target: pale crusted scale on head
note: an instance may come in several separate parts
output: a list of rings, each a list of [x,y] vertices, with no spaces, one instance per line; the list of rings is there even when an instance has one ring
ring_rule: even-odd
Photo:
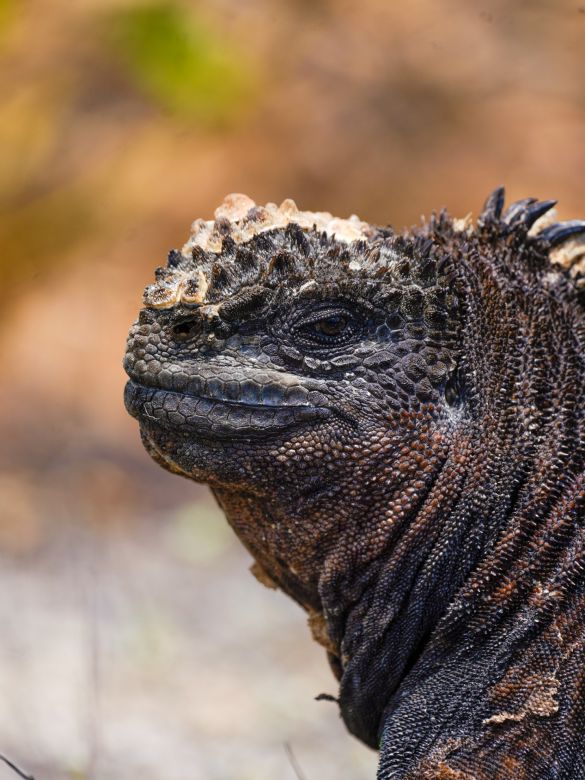
[[[143,295],[143,302],[146,307],[153,308],[170,308],[178,303],[180,299],[178,291],[178,286],[172,286],[158,283],[147,286]]]
[[[566,241],[558,247],[552,250],[549,254],[551,261],[571,270],[573,274],[579,273],[585,274],[585,237],[579,237],[574,239]]]
[[[181,272],[162,267],[157,269],[155,273],[156,281],[154,284],[147,286],[144,292],[143,301],[146,306],[153,308],[169,308],[176,304],[180,299],[180,289],[184,276]]]
[[[209,285],[206,276],[200,268],[195,273],[186,277],[182,282],[180,298],[182,302],[190,304],[203,303],[205,300],[206,293]]]
[[[143,298],[144,305],[151,308],[170,308],[180,303],[193,304],[203,303],[208,286],[207,280],[203,272],[199,269],[193,273],[187,273],[183,271],[171,271],[167,269],[160,269],[161,273],[157,273],[157,282],[146,287]]]
[[[192,225],[190,238],[183,248],[183,254],[188,255],[196,246],[208,251],[221,252],[221,243],[226,234],[226,228],[230,228],[228,234],[236,244],[245,243],[260,233],[277,228],[286,228],[289,224],[294,223],[307,230],[314,228],[331,236],[334,235],[338,241],[349,243],[356,240],[368,238],[372,233],[372,227],[354,215],[346,219],[338,218],[327,212],[300,211],[292,199],[286,199],[278,206],[274,203],[269,203],[264,206],[257,206],[253,200],[242,194],[232,194],[227,196],[223,203],[215,212],[215,221],[196,220]]]
[[[453,221],[453,231],[461,233],[470,233],[474,230],[474,225],[471,212],[470,212],[461,218],[455,218]]]
[[[179,254],[187,261],[198,251],[221,254],[225,238],[229,238],[236,244],[244,244],[265,231],[285,228],[294,223],[304,230],[317,230],[343,243],[348,243],[369,238],[374,234],[374,228],[354,215],[346,219],[337,218],[328,212],[300,211],[292,199],[286,199],[278,206],[274,203],[269,203],[264,206],[257,206],[251,198],[242,194],[229,194],[215,212],[215,220],[198,219],[193,222],[189,239]],[[144,295],[144,305],[153,308],[170,308],[180,303],[191,304],[205,303],[210,281],[200,267],[196,271],[177,268],[158,274],[156,283],[146,288]]]
[[[216,219],[226,219],[231,222],[237,222],[243,220],[256,205],[254,201],[246,195],[238,193],[232,193],[226,196],[222,204],[215,210],[214,215]]]

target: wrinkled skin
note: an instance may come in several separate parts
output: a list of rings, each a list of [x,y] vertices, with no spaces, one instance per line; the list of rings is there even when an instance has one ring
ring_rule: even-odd
[[[154,459],[169,471],[209,484],[236,533],[253,556],[257,578],[282,589],[307,610],[314,637],[324,645],[340,685],[340,712],[351,732],[381,752],[379,778],[478,780],[585,778],[584,572],[584,393],[585,317],[576,279],[549,261],[549,250],[585,228],[569,222],[532,237],[526,233],[538,214],[532,200],[514,205],[501,217],[503,192],[497,191],[488,201],[477,228],[460,230],[444,215],[400,238],[387,229],[372,229],[360,240],[349,242],[293,224],[264,231],[236,245],[227,224],[216,228],[226,236],[219,251],[193,249],[193,257],[171,253],[169,267],[198,275],[192,301],[145,307],[130,332],[125,362],[128,376],[126,407],[139,421],[144,444]]]

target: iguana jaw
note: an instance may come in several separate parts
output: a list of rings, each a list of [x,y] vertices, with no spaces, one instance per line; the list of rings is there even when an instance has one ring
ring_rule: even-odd
[[[306,401],[287,399],[285,388],[265,402],[251,402],[251,390],[248,399],[235,400],[222,397],[217,391],[212,395],[182,393],[145,385],[130,380],[125,387],[125,405],[130,414],[146,425],[179,430],[195,438],[216,439],[231,439],[241,437],[262,439],[300,425],[325,419],[331,415],[331,411],[325,407],[314,406]],[[270,402],[280,396],[283,403]]]
[[[332,415],[325,387],[321,381],[299,376],[287,371],[278,371],[262,367],[251,360],[247,362],[230,360],[221,355],[214,360],[188,360],[169,362],[164,371],[151,370],[149,363],[135,360],[130,348],[124,364],[130,380],[125,389],[125,403],[130,414],[146,425],[176,430],[189,437],[210,439],[241,438],[264,438],[304,423],[314,423]]]

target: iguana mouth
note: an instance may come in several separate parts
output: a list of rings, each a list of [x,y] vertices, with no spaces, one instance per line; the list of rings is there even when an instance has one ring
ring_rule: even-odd
[[[176,429],[209,438],[262,437],[294,427],[301,424],[327,418],[332,412],[328,408],[311,404],[306,397],[299,393],[293,396],[283,389],[272,388],[272,393],[265,392],[265,398],[245,392],[240,394],[240,399],[221,397],[221,385],[213,385],[213,396],[181,392],[146,385],[130,380],[125,386],[125,404],[129,413],[143,423]]]

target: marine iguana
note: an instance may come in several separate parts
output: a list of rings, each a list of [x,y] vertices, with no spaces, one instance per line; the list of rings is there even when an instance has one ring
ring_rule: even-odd
[[[253,570],[262,582],[282,589],[307,611],[314,637],[324,645],[340,686],[339,707],[349,731],[380,752],[379,779],[505,780],[585,779],[585,458],[585,289],[581,263],[585,222],[546,222],[554,201],[520,200],[505,210],[503,187],[489,197],[476,225],[438,213],[421,226],[399,234],[389,228],[298,210],[292,201],[260,207],[244,196],[229,196],[210,222],[197,220],[182,251],[173,250],[144,295],[144,308],[130,331],[125,361],[127,410],[138,419],[145,448],[167,470],[210,485],[230,524],[256,561]]]

